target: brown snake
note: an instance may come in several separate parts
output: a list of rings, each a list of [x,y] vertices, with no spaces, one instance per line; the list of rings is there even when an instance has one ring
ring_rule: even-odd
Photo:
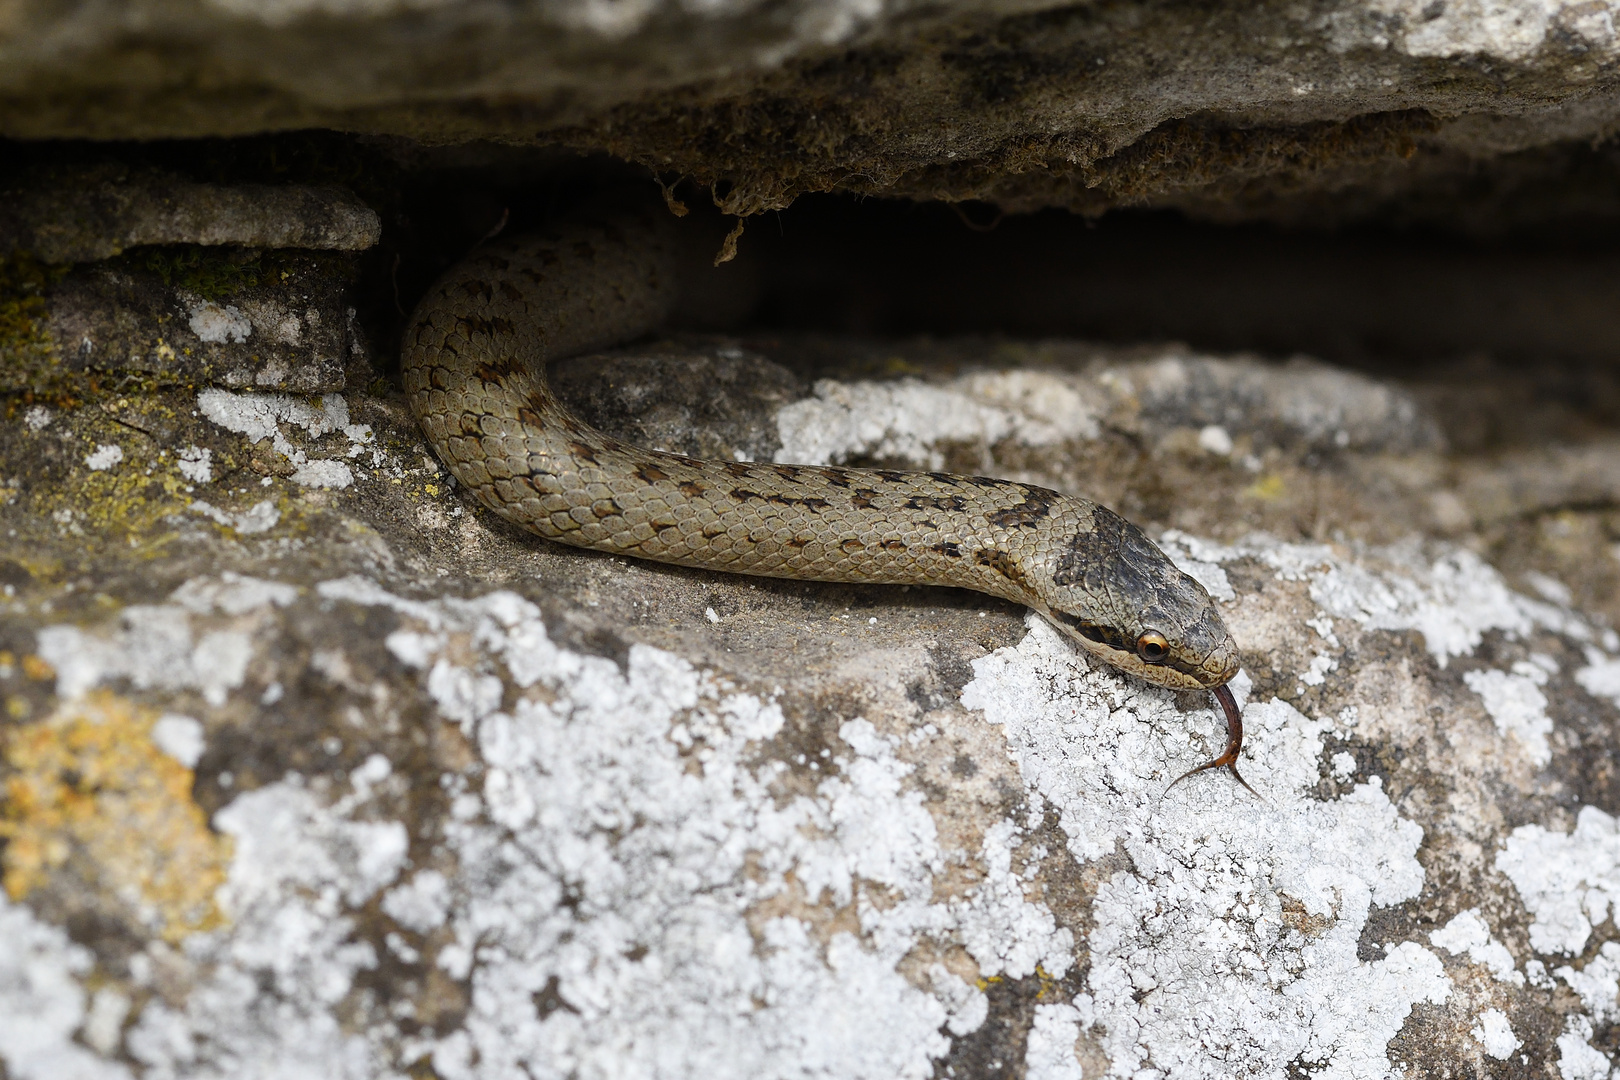
[[[579,214],[549,231],[488,244],[452,268],[426,292],[403,335],[402,378],[409,402],[438,458],[492,511],[549,540],[667,563],[762,576],[823,581],[957,586],[1005,598],[1037,610],[1088,653],[1149,683],[1180,690],[1211,689],[1226,712],[1228,739],[1224,753],[1197,769],[1225,767],[1243,784],[1236,762],[1242,743],[1241,716],[1227,684],[1240,667],[1237,649],[1206,590],[1182,572],[1135,526],[1095,502],[1008,480],[934,473],[699,460],[624,444],[579,421],[554,397],[544,374],[549,360],[624,343],[659,326],[676,296],[672,233],[659,209],[621,206],[595,215]]]

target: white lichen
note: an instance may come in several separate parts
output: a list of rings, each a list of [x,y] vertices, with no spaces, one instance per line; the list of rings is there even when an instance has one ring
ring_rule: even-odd
[[[189,327],[201,342],[212,344],[243,343],[252,335],[253,327],[251,320],[242,310],[232,304],[221,305],[211,301],[199,299],[188,305]]]
[[[192,618],[215,607],[229,614],[245,614],[267,603],[285,603],[291,587],[226,573],[215,579],[200,579],[182,586],[167,604],[126,606],[115,625],[97,630],[66,624],[43,627],[37,634],[37,652],[56,669],[56,693],[63,698],[74,698],[96,686],[123,678],[137,689],[196,689],[211,705],[222,705],[230,692],[242,685],[253,650],[249,633],[235,627],[193,628]]]
[[[1367,7],[1398,27],[1393,37],[1398,49],[1412,56],[1451,57],[1478,54],[1513,61],[1526,61],[1545,46],[1550,37],[1559,35],[1580,43],[1583,48],[1612,55],[1616,47],[1615,21],[1620,5],[1611,0],[1446,0],[1442,4],[1429,0],[1370,0]]]
[[[202,515],[243,535],[255,535],[270,531],[280,522],[281,512],[271,500],[261,500],[243,512],[226,511],[200,499],[191,502],[187,508],[192,512]]]
[[[856,456],[904,460],[935,469],[944,468],[943,444],[965,443],[987,449],[1007,438],[1028,446],[1052,446],[1068,439],[1094,439],[1099,430],[1094,411],[1083,395],[1079,379],[1031,370],[969,374],[940,387],[909,378],[896,382],[843,383],[824,379],[815,384],[815,396],[788,405],[777,412],[777,425],[781,445],[774,460],[802,464],[840,463]]]
[[[1464,672],[1463,680],[1480,698],[1501,734],[1514,740],[1533,764],[1540,766],[1548,764],[1552,757],[1548,737],[1553,728],[1553,720],[1547,715],[1548,701],[1542,690],[1549,678],[1549,672],[1543,664],[1521,661],[1512,665],[1511,673],[1497,670]]]
[[[1604,942],[1597,955],[1578,971],[1569,964],[1556,969],[1555,974],[1578,994],[1593,1020],[1597,1022],[1609,1022],[1620,1018],[1620,946],[1613,942]]]
[[[1558,1064],[1559,1074],[1562,1080],[1610,1080],[1612,1063],[1608,1057],[1589,1043],[1594,1033],[1591,1021],[1585,1016],[1577,1014],[1567,1018],[1565,1031],[1555,1041],[1560,1054]]]
[[[1528,930],[1531,947],[1542,953],[1580,954],[1583,950],[1594,926],[1606,921],[1616,897],[1620,897],[1620,822],[1598,808],[1587,805],[1579,810],[1574,831],[1567,835],[1547,830],[1539,825],[1522,825],[1511,832],[1494,865],[1512,881],[1533,919]]]
[[[1498,1060],[1508,1060],[1523,1043],[1514,1035],[1509,1019],[1500,1009],[1488,1008],[1481,1013],[1476,1024],[1470,1031],[1471,1036],[1480,1044],[1485,1055]]]
[[[1514,957],[1502,942],[1493,935],[1476,907],[1458,914],[1442,928],[1431,933],[1430,940],[1433,945],[1458,955],[1467,955],[1471,961],[1487,968],[1498,981],[1513,985],[1523,985],[1526,977],[1516,969]]]
[[[370,944],[353,940],[353,910],[391,883],[404,866],[408,838],[401,823],[352,820],[353,804],[329,806],[293,776],[237,798],[214,816],[214,826],[235,842],[229,876],[217,899],[232,922],[228,934],[196,935],[187,944],[187,959],[203,974],[180,1005],[154,997],[127,1035],[128,1048],[148,1078],[318,1076],[342,1080],[367,1080],[395,1076],[384,1032],[354,1033],[346,1030],[333,1009],[347,996],[359,971],[375,967],[377,958]]]
[[[125,456],[122,447],[116,444],[99,444],[93,452],[84,458],[85,465],[92,471],[107,471],[123,461]]]
[[[0,892],[0,1062],[13,1080],[130,1080],[131,1074],[125,1065],[104,1060],[74,1041],[74,1036],[86,1019],[86,992],[80,980],[92,970],[94,960],[88,950],[70,941],[64,931],[40,920],[26,907],[12,903]]]
[[[157,747],[188,769],[194,768],[201,756],[204,748],[204,730],[202,724],[194,718],[173,714],[164,714],[154,724],[151,731],[151,739]]]
[[[1383,1075],[1389,1066],[1383,1049],[1416,1001],[1443,1002],[1451,989],[1435,956],[1413,942],[1397,943],[1378,961],[1357,960],[1357,945],[1371,905],[1396,903],[1418,894],[1424,874],[1414,857],[1422,831],[1397,815],[1375,780],[1328,804],[1307,797],[1328,723],[1308,720],[1282,701],[1248,704],[1247,716],[1254,761],[1243,766],[1270,804],[1216,779],[1163,793],[1168,781],[1209,754],[1187,740],[1186,725],[1201,718],[1177,713],[1172,695],[1078,663],[1075,651],[1044,621],[1032,616],[1024,642],[974,662],[975,679],[963,692],[963,703],[1003,726],[1034,804],[1058,813],[1073,856],[1085,862],[1123,848],[1133,868],[1116,872],[1100,887],[1093,907],[1092,966],[1085,1009],[1118,1075],[1129,1075],[1149,1063],[1172,1076],[1282,1075],[1282,1065],[1298,1057],[1334,1077]]]
[[[181,450],[177,462],[177,468],[181,475],[193,483],[200,484],[210,483],[213,478],[212,469],[212,451],[192,444]]]
[[[373,436],[369,425],[351,424],[345,398],[335,393],[323,395],[317,407],[305,399],[279,393],[236,393],[211,387],[198,393],[198,406],[205,417],[228,430],[245,436],[255,444],[269,439],[273,449],[294,465],[293,482],[316,488],[344,488],[353,483],[353,472],[347,464],[331,458],[314,458],[292,443],[280,425],[285,424],[302,430],[308,438],[315,441],[340,430],[350,441],[350,449],[370,442]]]

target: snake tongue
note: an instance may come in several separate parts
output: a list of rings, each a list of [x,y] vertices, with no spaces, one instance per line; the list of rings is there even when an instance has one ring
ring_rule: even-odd
[[[1226,747],[1220,756],[1189,770],[1178,777],[1166,788],[1166,792],[1187,778],[1201,772],[1222,767],[1226,768],[1240,785],[1258,798],[1262,798],[1240,774],[1237,764],[1243,741],[1243,731],[1242,714],[1227,683],[1214,688],[1212,693],[1223,709],[1227,723],[1228,737]]]

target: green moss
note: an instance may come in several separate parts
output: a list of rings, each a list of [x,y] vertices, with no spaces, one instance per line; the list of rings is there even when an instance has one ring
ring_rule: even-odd
[[[183,289],[205,299],[213,300],[231,296],[245,289],[257,286],[266,276],[262,253],[233,248],[217,248],[192,245],[156,245],[132,249],[113,261],[131,272],[156,277],[168,286]]]
[[[58,366],[55,344],[46,328],[47,308],[44,293],[68,268],[43,264],[27,253],[16,252],[0,259],[0,366],[10,370],[6,382],[16,382],[18,374],[28,383],[35,376],[45,377]]]

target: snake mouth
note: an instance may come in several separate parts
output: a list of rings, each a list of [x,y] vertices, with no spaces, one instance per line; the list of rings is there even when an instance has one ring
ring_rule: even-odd
[[[1157,663],[1149,663],[1132,651],[1121,650],[1105,643],[1095,641],[1065,630],[1065,635],[1087,652],[1120,671],[1154,685],[1180,691],[1212,691],[1228,682],[1239,669],[1235,653],[1228,664],[1223,657],[1211,658],[1215,663],[1195,664],[1174,656]]]

